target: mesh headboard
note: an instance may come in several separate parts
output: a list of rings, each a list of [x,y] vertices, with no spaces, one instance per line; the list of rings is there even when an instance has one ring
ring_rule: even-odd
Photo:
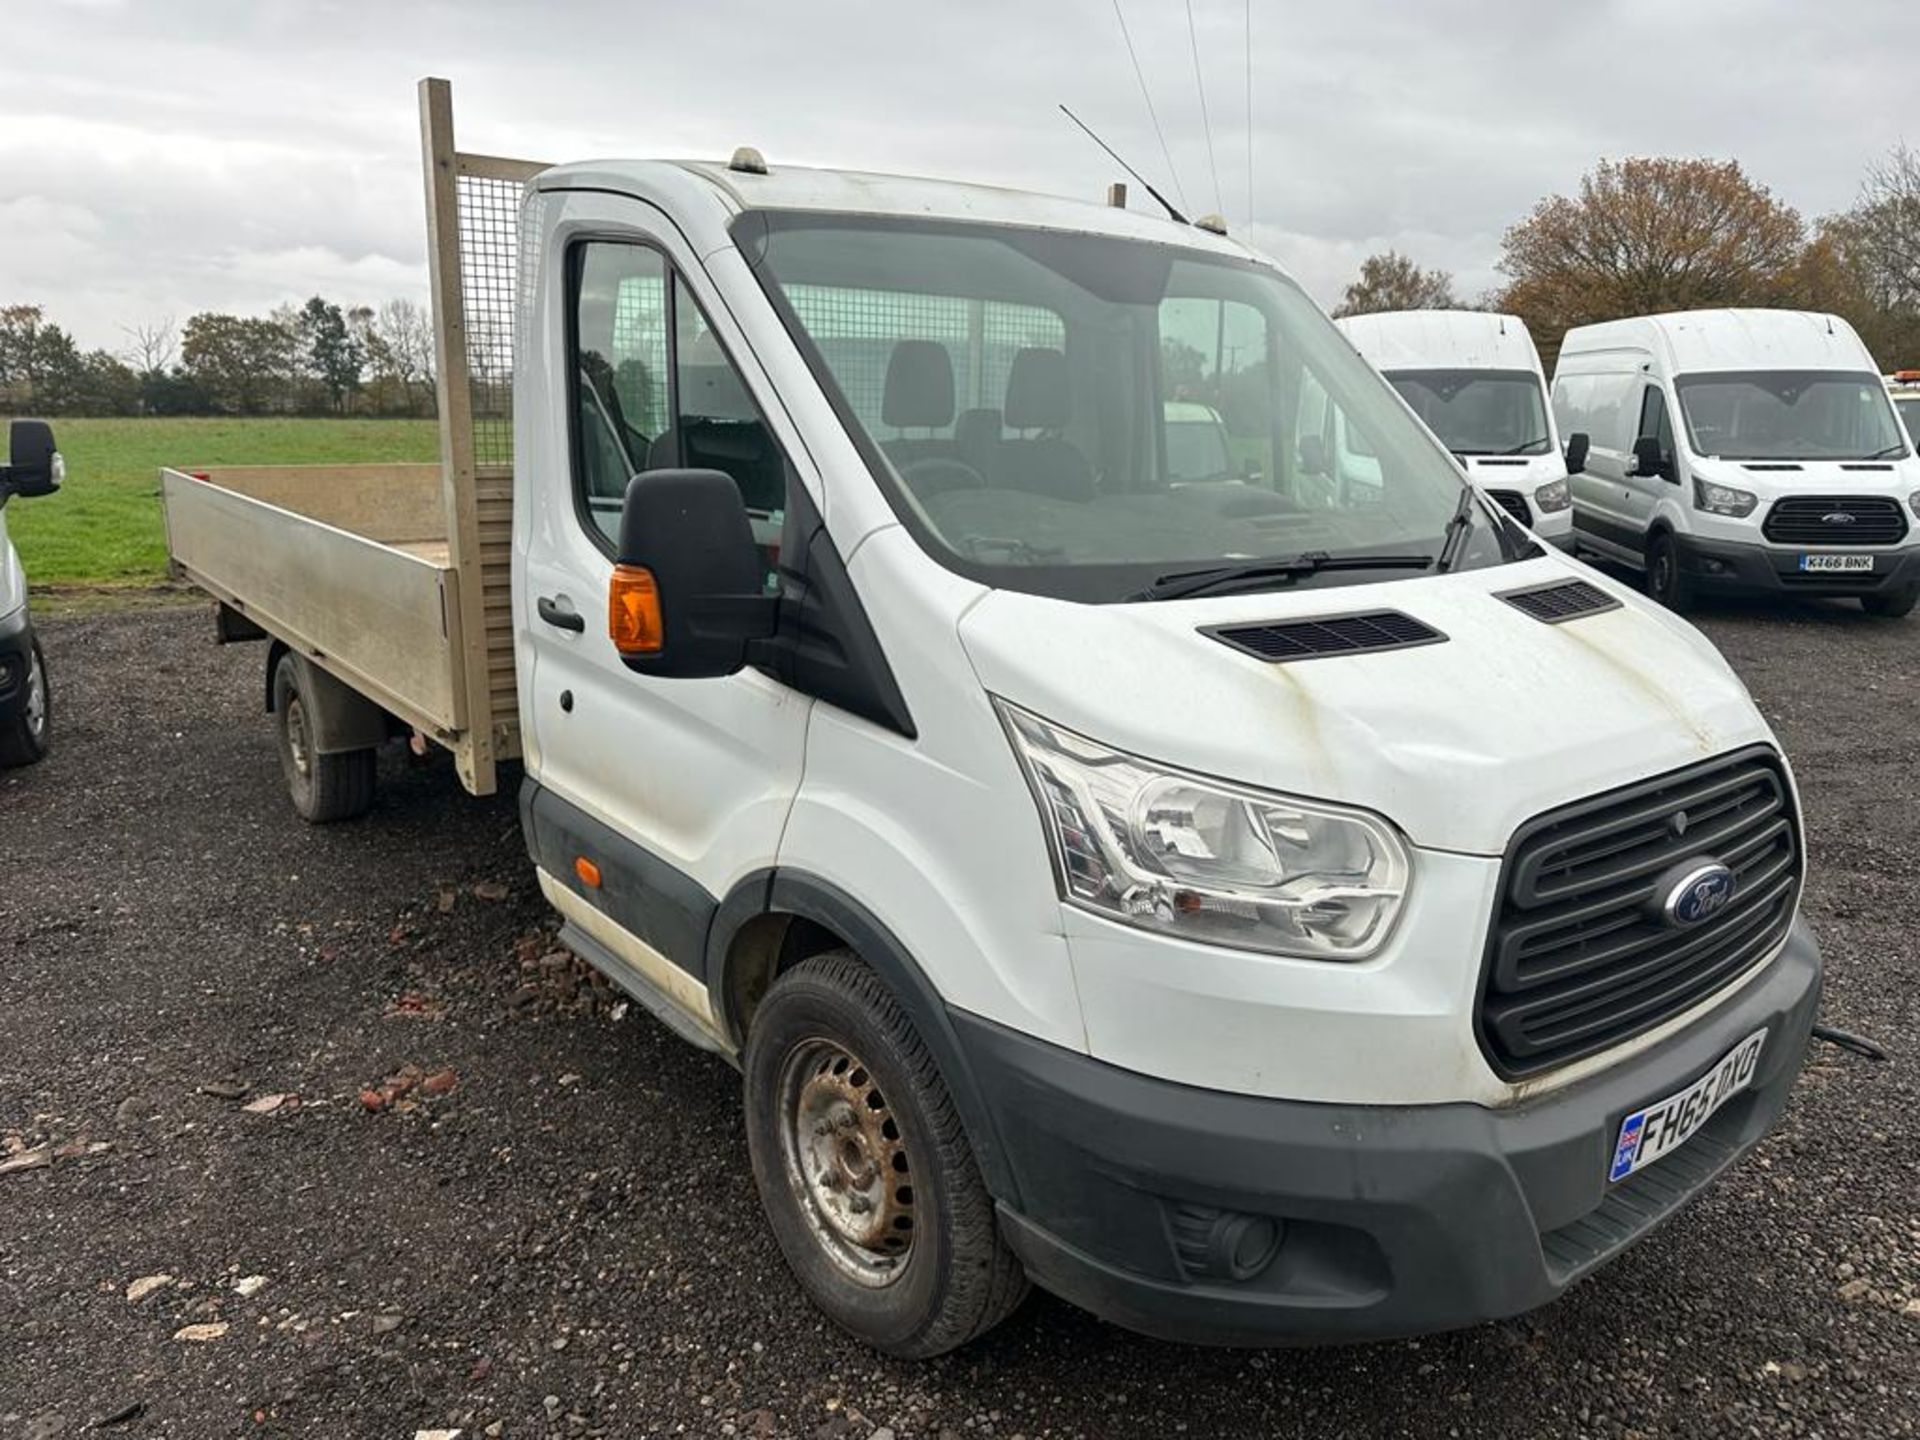
[[[458,156],[457,192],[460,278],[466,335],[465,353],[470,401],[473,461],[478,469],[512,464],[512,386],[514,351],[515,273],[519,208],[525,181],[511,176],[468,172],[468,163],[479,157]]]

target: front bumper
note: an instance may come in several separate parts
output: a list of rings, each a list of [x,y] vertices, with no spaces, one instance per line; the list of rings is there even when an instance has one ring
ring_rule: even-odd
[[[0,619],[0,727],[11,725],[25,703],[33,642],[33,634],[28,610],[23,606],[12,614]]]
[[[1537,1308],[1661,1222],[1757,1143],[1778,1117],[1800,1067],[1820,993],[1821,957],[1809,930],[1797,922],[1781,952],[1723,1004],[1649,1050],[1589,1079],[1503,1110],[1468,1104],[1363,1107],[1282,1101],[1191,1088],[1111,1067],[959,1012],[953,1018],[1019,1194],[1000,1203],[1004,1234],[1037,1283],[1103,1318],[1161,1338],[1222,1345],[1370,1339],[1460,1327]],[[1769,1032],[1753,1081],[1680,1149],[1617,1185],[1606,1180],[1616,1135],[1627,1114],[1684,1088],[1760,1026]],[[1237,1280],[1230,1235],[1243,1237],[1241,1260],[1278,1233],[1271,1260]]]
[[[1870,572],[1809,574],[1798,570],[1802,549],[1675,536],[1680,568],[1692,586],[1701,592],[1846,597],[1896,592],[1920,585],[1920,550],[1872,550],[1874,569]]]

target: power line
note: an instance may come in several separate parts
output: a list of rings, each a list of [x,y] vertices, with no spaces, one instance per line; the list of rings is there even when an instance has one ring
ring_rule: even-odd
[[[1155,132],[1182,208],[1187,208],[1188,202],[1178,173],[1173,163],[1169,147],[1150,94],[1118,0],[1113,0],[1113,8]]]
[[[1220,181],[1197,44],[1197,34],[1193,15],[1192,0],[1186,0],[1186,10],[1196,82],[1210,166],[1216,198],[1216,210],[1224,210]]]

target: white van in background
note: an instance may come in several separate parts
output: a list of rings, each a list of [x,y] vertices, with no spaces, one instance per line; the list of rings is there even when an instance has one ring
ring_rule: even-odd
[[[1648,592],[1678,611],[1702,590],[1856,597],[1872,615],[1905,616],[1920,598],[1920,469],[1872,357],[1847,321],[1824,313],[1727,308],[1631,318],[1570,330],[1560,351],[1553,387],[1554,411],[1561,426],[1586,432],[1592,441],[1586,471],[1572,482],[1579,542],[1610,558],[1646,567]]]
[[[1432,310],[1391,312],[1345,317],[1335,321],[1362,356],[1381,372],[1435,434],[1465,465],[1473,482],[1519,521],[1561,548],[1572,548],[1573,534],[1568,465],[1548,403],[1545,374],[1529,331],[1518,317],[1481,312]]]
[[[43,654],[29,617],[26,573],[8,537],[5,509],[11,498],[43,496],[58,490],[65,471],[50,426],[42,420],[17,419],[10,426],[9,463],[0,466],[0,769],[33,764],[45,756],[51,743],[51,693]]]

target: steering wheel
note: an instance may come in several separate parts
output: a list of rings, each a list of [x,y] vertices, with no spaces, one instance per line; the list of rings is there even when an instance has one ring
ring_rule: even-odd
[[[926,457],[901,466],[900,475],[917,497],[924,501],[959,490],[988,488],[986,479],[973,467],[957,460],[940,457]]]

